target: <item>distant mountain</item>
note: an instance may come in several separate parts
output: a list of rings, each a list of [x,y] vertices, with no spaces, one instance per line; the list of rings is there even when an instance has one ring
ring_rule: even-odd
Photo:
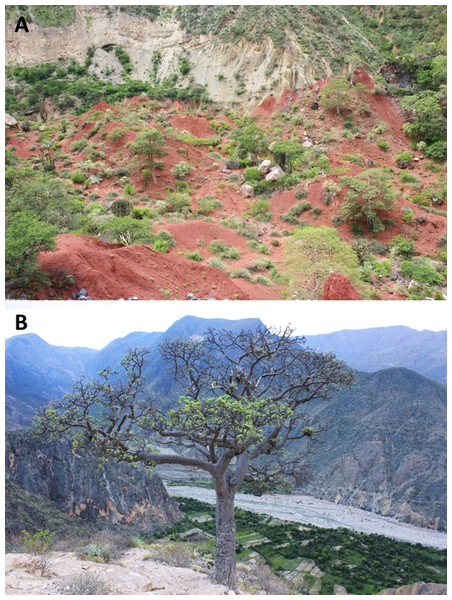
[[[421,525],[444,528],[446,523],[446,387],[433,380],[433,375],[445,379],[446,332],[418,332],[405,327],[390,327],[355,331],[344,331],[322,336],[308,336],[308,344],[318,350],[333,350],[341,358],[362,369],[369,370],[387,362],[398,365],[371,373],[358,373],[358,386],[350,390],[340,391],[330,402],[314,403],[308,407],[314,423],[326,426],[326,432],[319,437],[314,456],[309,458],[314,476],[304,489],[309,494],[379,512]],[[135,332],[114,341],[99,351],[82,348],[62,348],[49,345],[34,334],[18,336],[7,341],[6,366],[6,411],[8,428],[17,428],[29,423],[36,408],[71,390],[73,379],[84,373],[91,376],[106,366],[117,368],[127,349],[132,346],[146,346],[151,350],[144,372],[150,394],[157,398],[162,407],[171,406],[181,391],[168,374],[157,347],[165,338],[202,336],[208,327],[235,330],[254,328],[262,324],[258,318],[232,321],[221,319],[204,319],[188,316],[177,321],[164,333]],[[430,378],[403,367],[404,364],[414,364]],[[292,452],[303,452],[304,448],[299,442],[292,448]]]
[[[7,428],[14,429],[27,425],[34,414],[36,408],[60,397],[71,389],[74,379],[82,374],[97,354],[96,350],[80,347],[72,347],[52,346],[33,333],[13,337],[6,340],[5,355],[5,379],[7,399],[6,404],[6,416]]]
[[[447,383],[447,335],[445,330],[437,332],[425,330],[419,331],[403,326],[390,327],[355,330],[343,330],[327,334],[306,336],[308,345],[319,352],[332,351],[340,358],[356,369],[362,371],[371,372],[390,367],[405,367],[441,383]]]
[[[446,528],[446,387],[405,368],[390,368],[370,374],[360,372],[357,386],[339,393],[330,401],[311,406],[307,412],[313,415],[315,424],[322,424],[327,430],[318,436],[313,456],[309,458],[313,480],[303,489],[310,495],[374,511],[422,526]],[[292,451],[299,452],[304,448],[298,444]]]

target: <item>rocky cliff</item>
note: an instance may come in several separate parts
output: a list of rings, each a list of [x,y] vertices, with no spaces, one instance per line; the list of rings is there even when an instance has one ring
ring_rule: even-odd
[[[327,18],[321,8],[301,7],[281,7],[277,13],[273,7],[219,6],[193,7],[163,7],[151,14],[140,12],[140,7],[126,7],[117,5],[85,6],[65,7],[76,12],[61,12],[37,13],[34,6],[22,7],[28,11],[9,11],[6,32],[6,61],[8,65],[34,65],[44,62],[55,62],[59,59],[74,59],[81,64],[86,59],[89,49],[106,50],[119,45],[130,55],[130,76],[142,80],[168,80],[176,75],[182,85],[193,82],[205,85],[213,100],[224,101],[251,99],[267,95],[269,89],[277,95],[288,89],[300,88],[340,70],[347,71],[346,59],[351,41],[364,62],[381,61],[381,55],[373,43],[349,20],[340,7],[334,7]],[[16,34],[15,28],[19,13],[29,17],[29,34]],[[115,64],[99,51],[95,61],[99,67],[105,57],[109,79]],[[116,64],[116,74],[121,78],[122,65]],[[181,64],[190,65],[189,72],[182,68]],[[344,59],[338,63],[333,54]]]
[[[129,523],[144,529],[178,519],[181,515],[175,503],[170,499],[162,482],[158,475],[149,473],[146,469],[108,461],[103,465],[91,454],[81,453],[72,449],[70,441],[66,440],[50,443],[44,443],[40,440],[32,440],[21,431],[8,433],[6,440],[6,473],[8,481],[29,493],[52,502],[54,507],[69,515],[76,515],[88,520],[103,520],[113,523]]]

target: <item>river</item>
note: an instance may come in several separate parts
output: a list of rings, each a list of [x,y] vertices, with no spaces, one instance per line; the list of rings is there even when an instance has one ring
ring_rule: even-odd
[[[304,523],[327,528],[345,527],[361,533],[373,533],[399,540],[442,549],[446,547],[447,533],[419,527],[356,508],[335,503],[296,493],[292,494],[275,494],[256,497],[251,495],[238,493],[236,497],[236,506],[254,512],[268,515],[281,520]],[[192,498],[212,504],[216,503],[214,490],[190,486],[171,486],[166,487],[170,495]]]

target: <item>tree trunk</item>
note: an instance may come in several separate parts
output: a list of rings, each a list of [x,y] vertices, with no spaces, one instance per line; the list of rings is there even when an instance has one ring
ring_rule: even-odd
[[[236,528],[234,514],[234,510],[235,492],[228,491],[224,494],[217,494],[216,507],[216,544],[215,567],[215,582],[226,586],[232,589],[236,587]]]

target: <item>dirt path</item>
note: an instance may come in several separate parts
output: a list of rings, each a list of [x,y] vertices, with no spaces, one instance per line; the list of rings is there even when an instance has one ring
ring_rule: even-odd
[[[116,563],[102,564],[80,559],[74,552],[50,552],[44,577],[33,567],[33,561],[37,558],[27,554],[7,554],[5,558],[6,567],[5,590],[6,595],[45,595],[66,594],[64,580],[70,575],[96,574],[110,589],[110,594],[125,595],[218,595],[227,593],[226,587],[212,583],[206,574],[196,572],[188,568],[172,567],[145,558],[146,550],[135,548],[126,552]]]
[[[446,548],[446,534],[444,533],[399,522],[393,519],[356,508],[337,504],[330,502],[299,494],[279,494],[256,497],[245,494],[236,494],[236,506],[254,512],[270,515],[278,519],[311,524],[321,527],[332,528],[346,527],[362,533],[373,533],[412,543],[420,543],[426,546],[441,548]],[[168,486],[169,495],[192,498],[209,503],[215,503],[214,491],[209,489],[185,486]]]

